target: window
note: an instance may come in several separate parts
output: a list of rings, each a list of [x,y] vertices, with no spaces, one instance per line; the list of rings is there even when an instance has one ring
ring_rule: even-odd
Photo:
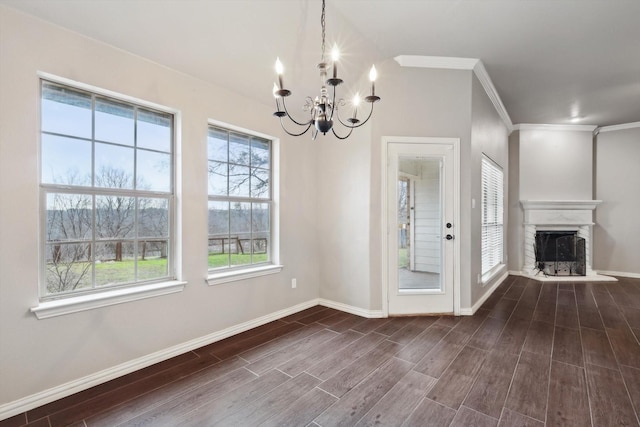
[[[503,262],[503,171],[499,166],[487,157],[483,155],[482,162],[482,273],[483,275],[489,272],[495,267]]]
[[[46,80],[41,80],[41,198],[43,229],[43,267],[41,295],[45,299],[168,280],[173,277],[172,245],[174,116],[168,113]]]
[[[272,186],[272,140],[215,126],[210,126],[208,132],[208,264],[211,273],[271,264],[272,260],[272,221],[273,209]]]

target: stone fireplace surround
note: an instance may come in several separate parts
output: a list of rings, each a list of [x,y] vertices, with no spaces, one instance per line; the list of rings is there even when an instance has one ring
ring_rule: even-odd
[[[524,264],[521,275],[543,281],[616,281],[614,277],[599,275],[592,270],[591,243],[593,220],[593,212],[602,200],[564,200],[552,201],[520,200],[524,210]],[[586,276],[546,276],[535,269],[535,254],[534,249],[535,235],[538,230],[543,231],[577,231],[577,236],[585,239],[586,257]]]

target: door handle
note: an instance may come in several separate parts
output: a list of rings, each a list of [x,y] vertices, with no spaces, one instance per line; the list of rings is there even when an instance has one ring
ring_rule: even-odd
[[[445,240],[453,240],[454,238],[454,236],[450,234],[447,234],[445,238],[447,239]]]

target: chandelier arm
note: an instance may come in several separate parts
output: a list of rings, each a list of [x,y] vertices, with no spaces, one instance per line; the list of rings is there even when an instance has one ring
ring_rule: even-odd
[[[354,128],[355,126],[350,125],[342,121],[341,117],[340,116],[340,111],[338,111],[337,118],[340,124],[347,128]]]
[[[371,103],[371,108],[369,113],[366,119],[363,121],[353,125],[349,124],[343,122],[340,116],[339,111],[337,116],[338,117],[338,121],[345,127],[352,129],[355,129],[360,127],[367,123],[370,118],[371,118],[373,111],[373,103]]]
[[[309,126],[313,123],[313,119],[309,120],[308,122],[302,123],[295,120],[290,114],[287,109],[284,96],[283,98],[282,96],[282,103],[284,111],[289,119],[294,123],[299,126]]]
[[[374,105],[375,104],[371,103],[371,108],[369,113],[366,119],[363,121],[351,127],[355,128],[358,128],[362,126],[367,123],[372,116]]]
[[[280,117],[280,123],[282,128],[288,135],[293,136],[295,137],[304,135],[310,128],[312,123],[313,122],[309,122],[304,130],[305,131],[303,131],[299,133],[293,133],[286,129],[286,128],[284,125],[282,117]]]
[[[349,127],[349,131],[345,136],[341,136],[336,133],[335,128],[336,127],[332,127],[332,129],[331,129],[335,137],[336,137],[341,140],[345,140],[346,139],[350,136],[353,131],[353,127]]]
[[[331,104],[331,113],[329,119],[330,120],[334,119],[333,118],[334,113],[338,108],[336,104],[336,86],[333,86],[333,94]],[[336,116],[339,118],[339,110],[338,113]]]

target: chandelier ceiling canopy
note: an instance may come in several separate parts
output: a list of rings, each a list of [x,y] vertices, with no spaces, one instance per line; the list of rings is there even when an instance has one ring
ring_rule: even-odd
[[[363,126],[372,116],[374,103],[381,99],[375,95],[375,81],[378,73],[373,65],[370,71],[369,76],[371,83],[371,94],[362,99],[371,105],[367,116],[364,120],[357,119],[358,107],[361,101],[359,94],[354,95],[351,105],[351,114],[346,118],[340,116],[340,112],[347,108],[347,102],[343,98],[336,99],[337,87],[344,82],[338,76],[339,49],[334,45],[331,54],[331,64],[325,61],[325,0],[322,0],[321,25],[322,32],[321,61],[317,66],[322,84],[319,95],[314,98],[307,96],[302,110],[309,112],[309,119],[305,121],[300,121],[293,118],[287,109],[285,100],[292,92],[284,87],[283,79],[284,69],[279,57],[276,61],[276,71],[279,83],[274,83],[273,90],[277,111],[273,114],[280,119],[281,126],[286,133],[292,136],[301,136],[311,129],[314,141],[319,132],[324,135],[331,131],[338,139],[345,139],[349,137],[355,128]],[[345,128],[346,134],[337,133],[334,126],[337,122]],[[296,127],[297,131],[289,131],[285,125],[285,118]],[[331,77],[328,77],[330,71]]]

